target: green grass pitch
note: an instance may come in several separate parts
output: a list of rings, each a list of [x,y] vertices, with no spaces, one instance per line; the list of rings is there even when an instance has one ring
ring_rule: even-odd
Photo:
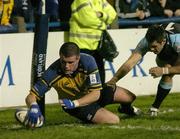
[[[131,117],[118,113],[117,110],[118,105],[116,104],[110,105],[106,107],[108,109],[118,114],[121,119],[121,123],[117,125],[101,125],[85,124],[74,118],[68,115],[64,112],[62,110],[58,104],[52,104],[46,105],[46,121],[45,125],[41,128],[36,129],[32,130],[33,129],[27,129],[22,126],[15,120],[14,115],[15,109],[13,108],[5,109],[0,111],[0,139],[117,139],[176,139],[180,139],[180,93],[170,93],[164,101],[161,107],[158,117],[149,117],[146,113],[154,99],[154,95],[148,96],[138,96],[133,105],[134,105],[142,109],[145,114],[141,115],[142,116]]]

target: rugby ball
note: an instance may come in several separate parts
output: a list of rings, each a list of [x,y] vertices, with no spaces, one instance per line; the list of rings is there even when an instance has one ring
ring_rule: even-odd
[[[16,109],[15,113],[15,117],[18,122],[23,125],[26,125],[26,118],[28,111],[28,109],[26,108],[19,108],[21,109]],[[42,127],[44,122],[44,120],[43,116],[41,117],[39,117],[35,126],[37,128]]]

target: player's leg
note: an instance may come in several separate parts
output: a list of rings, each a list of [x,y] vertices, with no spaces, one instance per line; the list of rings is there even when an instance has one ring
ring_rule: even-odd
[[[136,99],[135,93],[134,95],[131,91],[130,91],[124,88],[120,87],[117,86],[116,90],[114,94],[114,102],[116,103],[120,103],[120,105],[118,109],[118,110],[120,113],[124,113],[132,116],[136,115],[140,115],[142,113],[140,109],[135,107],[136,106],[132,106],[133,101]]]
[[[131,103],[136,99],[136,95],[131,92],[128,90],[124,88],[118,86],[117,85],[116,90],[114,94],[114,102],[118,102],[123,104],[124,103]]]
[[[136,97],[133,93],[126,89],[121,87],[115,86],[117,87],[113,88],[109,86],[104,86],[102,91],[101,94],[99,101],[100,106],[103,107],[109,104],[117,103],[121,104],[120,105],[118,109],[119,112],[128,114],[129,115],[138,115],[140,114],[140,110],[138,108],[131,106],[132,102],[134,101]]]
[[[80,107],[73,109],[64,109],[63,107],[63,110],[72,116],[76,117],[77,118],[86,123],[104,124],[106,123],[109,124],[115,124],[119,123],[119,117],[113,113],[100,106],[99,103],[92,103],[92,104],[81,107]]]
[[[157,92],[156,96],[151,108],[150,109],[150,115],[153,116],[157,116],[158,112],[158,110],[163,101],[169,93],[172,87],[172,76],[163,76],[160,81],[158,85]]]
[[[151,108],[149,109],[150,115],[151,116],[157,116],[159,110],[158,110],[163,101],[169,93],[172,87],[173,80],[172,79],[174,75],[163,75],[158,85],[157,92],[156,96]],[[158,66],[162,67],[166,66],[164,67],[169,67],[170,65],[165,63],[162,61],[160,61],[157,57],[156,61]]]
[[[99,111],[98,109],[92,120],[93,123],[100,124],[118,124],[120,121],[119,117],[115,114],[110,111],[108,111],[108,110],[104,108],[100,108]]]

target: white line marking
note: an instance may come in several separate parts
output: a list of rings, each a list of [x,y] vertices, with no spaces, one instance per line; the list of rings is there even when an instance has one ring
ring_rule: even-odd
[[[160,127],[144,126],[138,125],[140,126],[129,125],[129,124],[125,126],[117,125],[92,125],[86,124],[86,125],[74,123],[72,124],[61,124],[51,125],[53,128],[53,126],[56,127],[54,126],[65,127],[72,127],[85,128],[89,129],[87,128],[93,128],[95,129],[100,127],[104,129],[110,128],[111,129],[133,129],[131,130],[136,129],[134,130],[139,129],[147,130],[151,131],[154,130],[169,131],[180,131],[180,127],[178,126],[172,127],[174,126],[161,125]],[[5,126],[2,128],[7,129],[19,129],[23,128],[23,126],[18,124],[14,124],[10,126]],[[46,128],[46,126],[48,127],[48,125],[47,125],[43,127],[44,128]]]

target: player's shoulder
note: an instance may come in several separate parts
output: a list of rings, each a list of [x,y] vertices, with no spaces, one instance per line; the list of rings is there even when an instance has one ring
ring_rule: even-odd
[[[60,63],[60,59],[58,59],[52,63],[49,67],[48,69],[56,70],[59,69]]]
[[[59,72],[61,72],[59,66],[60,68],[60,64],[59,59],[57,60],[48,67],[47,70],[46,69],[42,77],[43,78],[48,81],[52,81],[53,80],[58,76],[60,75]]]
[[[177,34],[169,34],[169,37],[172,43],[178,43],[180,46],[180,33],[175,33]]]
[[[94,57],[88,54],[84,53],[80,53],[80,62],[82,62],[86,64],[92,63],[96,62],[95,61]]]
[[[139,42],[137,45],[138,48],[144,48],[148,47],[148,42],[146,38],[144,36]]]
[[[97,67],[96,61],[95,61],[94,57],[88,54],[82,53],[80,55],[80,64],[87,70],[96,69]]]

